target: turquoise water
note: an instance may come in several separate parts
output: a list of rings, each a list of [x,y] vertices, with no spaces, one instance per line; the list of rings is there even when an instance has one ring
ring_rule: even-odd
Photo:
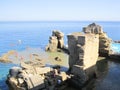
[[[112,50],[117,54],[119,54],[120,52],[120,43],[113,43],[112,45],[111,43]]]
[[[8,75],[9,69],[10,68],[12,67],[17,65],[13,64],[6,64],[0,63],[0,90],[8,90],[8,88],[5,82],[6,78],[7,73]]]
[[[63,32],[66,35],[73,32],[80,32],[82,29],[84,27],[93,22],[88,21],[90,22],[0,22],[0,54],[1,56],[4,52],[5,53],[10,50],[14,50],[21,51],[27,48],[28,47],[36,48],[40,48],[44,50],[45,46],[46,44],[47,46],[49,36],[51,35],[52,30],[59,30]],[[114,40],[120,40],[119,33],[120,35],[120,22],[97,22],[97,24],[101,25],[103,27],[104,31],[108,33],[108,36]],[[5,84],[5,79],[7,74],[10,67],[15,66],[12,64],[6,64],[0,63],[0,89],[5,90],[7,90],[7,86]],[[120,52],[120,45],[118,44],[112,44],[113,49],[118,52]],[[65,35],[65,44],[67,44],[67,39]]]

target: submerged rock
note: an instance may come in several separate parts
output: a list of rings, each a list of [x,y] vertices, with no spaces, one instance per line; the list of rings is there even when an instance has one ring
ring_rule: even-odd
[[[0,62],[7,63],[12,63],[12,61],[9,57],[9,56],[14,55],[15,51],[14,50],[10,50],[12,51],[9,51],[1,56],[0,58]]]

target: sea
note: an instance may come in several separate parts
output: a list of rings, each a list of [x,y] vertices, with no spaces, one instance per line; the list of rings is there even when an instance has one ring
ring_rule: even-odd
[[[65,37],[64,36],[65,45],[67,45],[67,35],[73,32],[81,32],[83,28],[92,23],[94,22],[92,21],[42,21],[26,22],[28,21],[22,22],[0,22],[0,56],[1,56],[5,53],[11,50],[22,51],[23,51],[28,47],[35,48],[39,48],[44,51],[46,45],[48,44],[49,36],[51,36],[53,30],[58,30],[64,33]],[[103,78],[100,78],[100,80],[98,80],[96,86],[96,90],[106,90],[105,87],[108,90],[120,90],[120,85],[119,87],[120,79],[120,64],[116,62],[114,62],[108,61],[107,64],[108,67],[107,68],[105,72],[106,72]],[[120,40],[120,22],[116,21],[93,21],[97,24],[101,26],[102,26],[103,29],[112,40]],[[6,78],[10,68],[14,66],[16,66],[16,64],[10,64],[12,63],[7,64],[3,63],[0,63],[0,90],[8,90],[8,88],[5,82]],[[112,43],[111,44],[111,48],[114,52],[119,53],[120,53],[120,44]],[[114,88],[111,88],[112,85],[113,87],[113,83],[115,85]],[[102,86],[105,85],[104,87]]]

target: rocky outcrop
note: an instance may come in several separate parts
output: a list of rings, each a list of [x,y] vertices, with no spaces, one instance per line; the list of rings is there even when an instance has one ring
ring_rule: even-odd
[[[71,80],[80,87],[81,86],[95,73],[95,67],[98,57],[99,40],[99,36],[94,34],[87,34],[77,33],[73,33],[67,36],[68,38],[68,48],[70,53],[69,56],[69,63],[70,73],[74,75],[73,76]]]
[[[57,51],[57,47],[58,43],[57,38],[56,36],[51,36],[49,39],[49,43],[46,47],[46,51],[51,51],[52,52]]]
[[[49,44],[47,45],[45,50],[48,51],[52,51],[50,52],[57,51],[58,48],[62,49],[64,46],[64,41],[63,37],[64,39],[64,34],[62,32],[55,30],[57,31],[54,31],[53,30],[52,35],[49,39]]]
[[[58,43],[57,48],[63,48],[64,46],[64,34],[62,32],[55,30],[52,32],[52,36],[56,36],[58,41]]]
[[[9,51],[1,56],[0,58],[0,62],[5,63],[11,63],[13,61],[11,60],[10,60],[9,56],[14,54],[16,52],[12,50],[10,51]]]
[[[86,33],[99,34],[103,33],[102,27],[98,25],[97,25],[94,23],[93,23],[89,25],[88,26],[83,28],[83,32]]]
[[[111,47],[111,42],[113,41],[109,38],[108,37],[106,33],[102,33],[100,34],[99,35],[99,55],[102,56],[108,56],[110,53],[111,48],[110,50]]]
[[[99,55],[102,56],[108,56],[110,51],[110,49],[111,39],[109,38],[108,37],[106,33],[104,32],[103,31],[102,27],[94,23],[93,23],[89,25],[88,26],[83,28],[83,32],[86,33],[98,34],[99,36]]]

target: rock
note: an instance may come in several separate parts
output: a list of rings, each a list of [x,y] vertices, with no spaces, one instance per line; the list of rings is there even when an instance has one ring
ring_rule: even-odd
[[[26,69],[32,69],[32,67],[30,65],[26,64],[24,63],[26,62],[21,62],[20,64],[21,68]]]
[[[99,36],[99,55],[102,56],[108,56],[110,52],[110,48],[111,40],[112,39],[108,38],[107,34],[104,32],[103,31],[102,27],[94,23],[93,23],[89,25],[88,26],[83,28],[83,32],[87,34],[87,33],[98,34]]]
[[[28,64],[28,65],[23,62],[22,62],[20,70],[19,67],[13,67],[10,71],[8,75],[7,82],[8,85],[10,90],[54,90],[63,84],[63,80],[65,82],[67,80],[68,76],[65,72],[61,72],[60,70],[60,66],[56,66],[55,65],[56,69],[49,67],[45,67],[45,66],[43,67],[30,64]]]
[[[15,51],[14,50],[10,50],[12,51],[9,51],[1,56],[0,58],[0,62],[7,63],[12,63],[12,60],[10,60],[9,56],[14,55]]]
[[[39,76],[41,75],[32,75],[34,76],[29,76],[26,81],[29,83],[27,85],[28,89],[28,90],[32,90],[30,89],[34,88],[34,90],[39,90],[45,88],[44,80]]]
[[[12,63],[12,61],[1,58],[0,57],[0,62],[5,63]]]
[[[52,32],[52,36],[56,36],[58,41],[58,46],[56,47],[61,48],[65,47],[64,46],[64,41],[63,37],[64,39],[64,34],[61,32],[57,30],[55,30]]]
[[[63,81],[67,80],[68,76],[65,72],[61,72],[59,76],[63,77],[62,78],[62,82]]]
[[[108,56],[110,53],[111,44],[112,40],[111,42],[110,38],[107,38],[109,37],[105,34],[107,33],[103,33],[99,34],[99,55],[102,56]]]
[[[52,36],[55,36],[59,39],[63,38],[64,36],[65,35],[61,32],[57,30],[55,30],[52,32]]]
[[[20,67],[12,67],[9,71],[11,72],[9,72],[12,77],[16,77],[18,73],[21,69]]]
[[[49,43],[46,48],[46,51],[51,51],[52,52],[57,51],[58,41],[56,36],[51,36],[49,39]]]
[[[94,23],[93,23],[89,25],[88,26],[83,28],[83,32],[86,33],[88,33],[99,34],[103,33],[102,27]]]
[[[62,49],[63,47],[64,49],[64,34],[62,32],[55,30],[52,32],[52,35],[49,39],[49,44],[47,45],[45,50],[48,51],[53,51],[51,52],[56,51],[57,51],[58,48]]]

